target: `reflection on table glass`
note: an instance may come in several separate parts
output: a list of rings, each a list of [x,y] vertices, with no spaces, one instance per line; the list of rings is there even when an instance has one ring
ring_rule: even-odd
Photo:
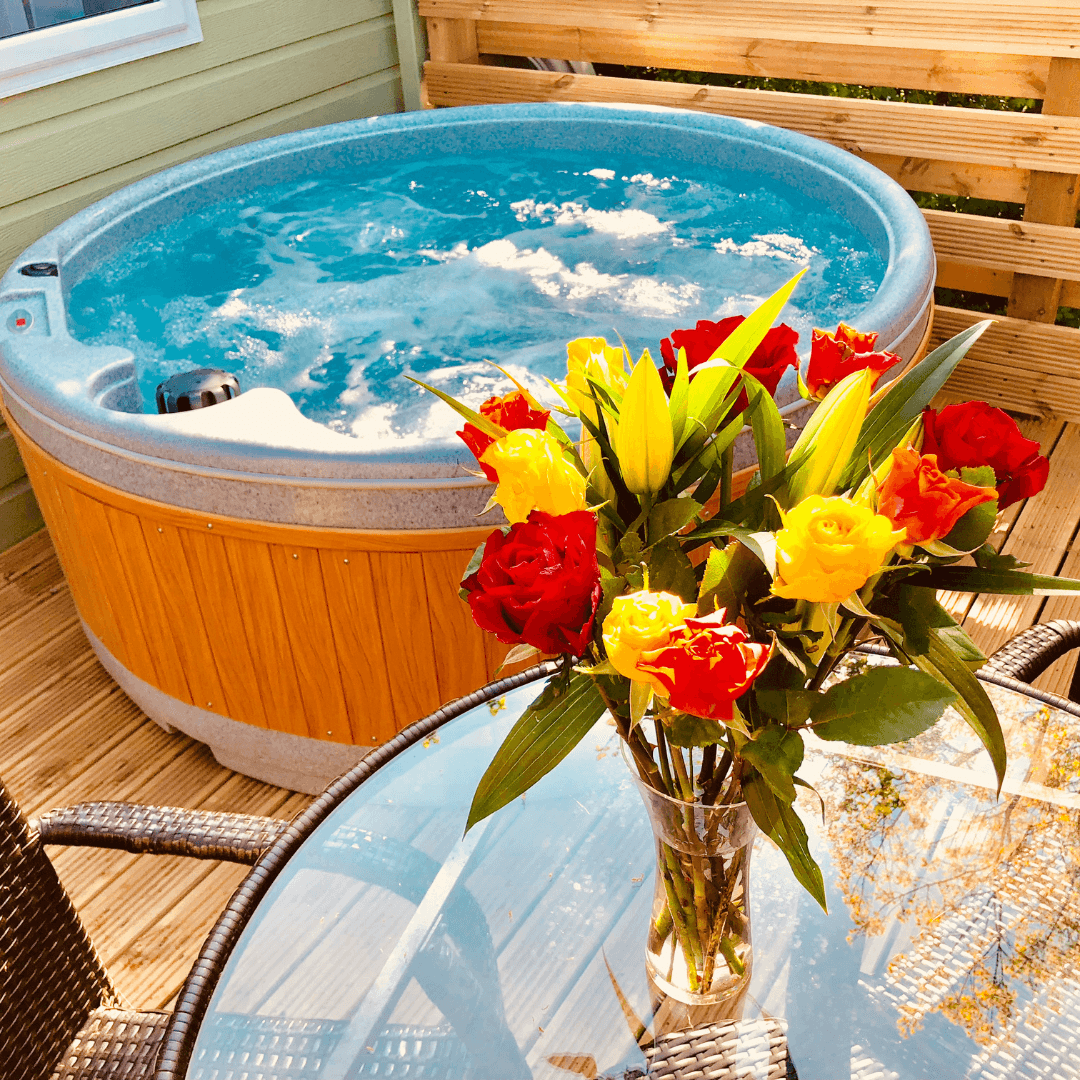
[[[642,1074],[650,1013],[643,958],[654,859],[644,810],[618,752],[615,730],[601,721],[563,764],[520,799],[462,837],[472,790],[506,731],[537,692],[535,683],[467,713],[382,768],[323,823],[274,883],[229,961],[197,1040],[188,1077],[221,1080],[253,1065],[295,1077],[384,1076],[389,1065],[425,1062],[424,1076],[560,1079]],[[746,1015],[776,1017],[786,1023],[790,1058],[801,1080],[1080,1076],[1080,984],[1077,980],[1080,905],[1075,890],[1080,792],[1080,720],[989,685],[1009,743],[1010,769],[1000,799],[984,751],[962,720],[954,715],[896,752],[821,744],[803,771],[825,802],[825,825],[814,794],[803,793],[812,849],[825,874],[831,912],[827,917],[794,881],[781,854],[766,840],[758,838],[750,881],[755,970]]]

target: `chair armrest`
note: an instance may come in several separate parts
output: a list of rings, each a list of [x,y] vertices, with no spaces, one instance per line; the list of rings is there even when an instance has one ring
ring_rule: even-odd
[[[983,670],[1005,675],[1029,684],[1047,669],[1053,662],[1073,649],[1080,647],[1080,622],[1057,620],[1048,623],[1032,626],[1014,637],[991,656]]]
[[[51,810],[28,822],[32,833],[44,844],[113,848],[135,853],[169,854],[253,864],[287,827],[287,822],[266,817],[114,802],[93,802]]]

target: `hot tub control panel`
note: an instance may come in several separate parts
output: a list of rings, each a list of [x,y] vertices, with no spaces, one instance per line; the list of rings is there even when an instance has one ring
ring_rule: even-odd
[[[18,299],[16,302],[3,305],[0,309],[0,317],[9,332],[19,335],[30,334],[45,335],[49,333],[48,321],[44,297],[39,294]]]

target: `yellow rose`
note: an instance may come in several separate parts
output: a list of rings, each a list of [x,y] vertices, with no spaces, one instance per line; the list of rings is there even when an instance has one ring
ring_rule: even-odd
[[[619,673],[633,680],[649,683],[655,690],[666,696],[667,690],[654,674],[638,669],[639,661],[651,662],[669,643],[672,632],[684,625],[687,618],[696,616],[696,605],[684,603],[679,596],[664,592],[639,591],[635,593],[617,597],[603,624],[602,635],[608,659]]]
[[[783,515],[783,527],[777,535],[777,577],[772,586],[772,593],[784,597],[822,603],[840,602],[857,590],[880,568],[887,553],[905,538],[905,530],[894,530],[890,520],[865,506],[856,504],[847,498],[812,495]]]
[[[557,440],[546,431],[522,428],[510,431],[506,437],[494,443],[485,451],[480,460],[494,469],[499,481],[495,496],[510,523],[524,522],[534,508],[553,515],[567,514],[586,508],[585,479],[571,463],[567,461]]]

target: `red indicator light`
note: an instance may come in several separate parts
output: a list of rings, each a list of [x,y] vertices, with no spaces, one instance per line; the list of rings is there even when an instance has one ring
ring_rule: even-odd
[[[27,326],[27,320],[24,318],[18,318],[15,323],[16,327],[21,328]]]

